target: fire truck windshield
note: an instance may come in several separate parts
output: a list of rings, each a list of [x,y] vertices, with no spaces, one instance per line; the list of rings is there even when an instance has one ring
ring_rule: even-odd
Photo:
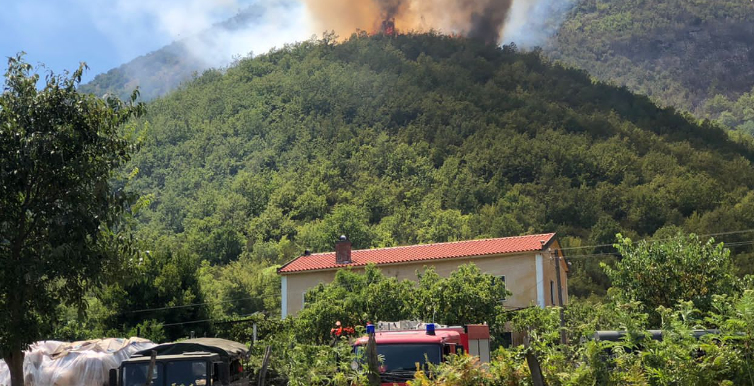
[[[417,362],[422,369],[427,362],[435,364],[439,364],[441,360],[442,348],[440,344],[407,344],[381,344],[377,345],[377,354],[384,359],[379,370],[383,373],[394,371],[401,371],[405,370],[413,372],[417,370]],[[358,347],[359,352],[364,349],[363,345]]]

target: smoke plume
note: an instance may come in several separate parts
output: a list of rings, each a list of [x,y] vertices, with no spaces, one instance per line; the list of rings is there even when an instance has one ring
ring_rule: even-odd
[[[304,0],[317,25],[322,31],[331,30],[342,36],[348,36],[357,30],[363,30],[371,33],[379,31],[382,21],[395,18],[396,27],[402,31],[424,31],[435,30],[445,33],[459,34],[484,40],[490,43],[499,43],[511,6],[512,0]]]
[[[83,0],[73,0],[81,3],[83,9],[87,9],[103,34],[109,37],[125,60],[145,53],[141,44],[155,40],[179,42],[185,46],[194,59],[205,63],[205,67],[223,66],[231,62],[234,57],[247,55],[252,52],[256,54],[266,53],[269,49],[309,38],[313,32],[306,9],[300,0]]]
[[[515,42],[519,47],[528,48],[545,45],[548,39],[554,35],[565,20],[569,12],[577,2],[577,0],[515,0],[510,11],[509,17],[503,31],[503,43]]]

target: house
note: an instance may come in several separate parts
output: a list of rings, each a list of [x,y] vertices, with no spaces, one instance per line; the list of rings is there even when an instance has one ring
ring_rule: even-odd
[[[334,252],[310,254],[306,253],[281,267],[277,273],[281,275],[282,307],[282,317],[295,314],[303,308],[305,292],[320,283],[332,282],[338,269],[350,267],[357,271],[372,263],[376,264],[386,276],[417,281],[417,271],[421,272],[428,266],[433,266],[440,276],[447,277],[461,265],[473,262],[482,272],[496,276],[505,281],[507,288],[513,295],[506,299],[504,305],[513,309],[536,305],[544,307],[558,304],[556,265],[558,256],[562,257],[559,244],[554,233],[521,236],[440,243],[360,250],[351,250],[351,242],[343,236],[336,243]],[[560,261],[563,304],[567,304],[567,265]]]

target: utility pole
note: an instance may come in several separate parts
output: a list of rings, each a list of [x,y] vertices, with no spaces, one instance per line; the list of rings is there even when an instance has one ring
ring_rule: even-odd
[[[561,258],[558,251],[556,250],[553,257],[553,251],[551,248],[547,248],[550,254],[550,257],[555,259],[556,279],[557,283],[558,299],[560,310],[559,308],[560,324],[560,338],[561,344],[566,344],[567,342],[565,327],[564,309],[563,298],[561,282],[561,277],[560,262]]]

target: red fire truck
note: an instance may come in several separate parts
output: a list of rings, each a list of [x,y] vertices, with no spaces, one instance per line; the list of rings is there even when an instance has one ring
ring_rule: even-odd
[[[374,333],[377,347],[377,354],[383,358],[379,371],[383,386],[396,385],[406,385],[406,381],[412,379],[417,369],[417,365],[425,369],[427,362],[438,364],[445,360],[447,356],[453,353],[459,354],[466,353],[480,357],[481,362],[489,362],[490,358],[489,341],[490,337],[488,325],[468,325],[464,327],[438,327],[434,324],[428,323],[416,329],[405,330],[375,331],[373,325],[367,325],[367,334]],[[369,339],[368,335],[356,340],[354,344],[356,351],[363,350]]]

